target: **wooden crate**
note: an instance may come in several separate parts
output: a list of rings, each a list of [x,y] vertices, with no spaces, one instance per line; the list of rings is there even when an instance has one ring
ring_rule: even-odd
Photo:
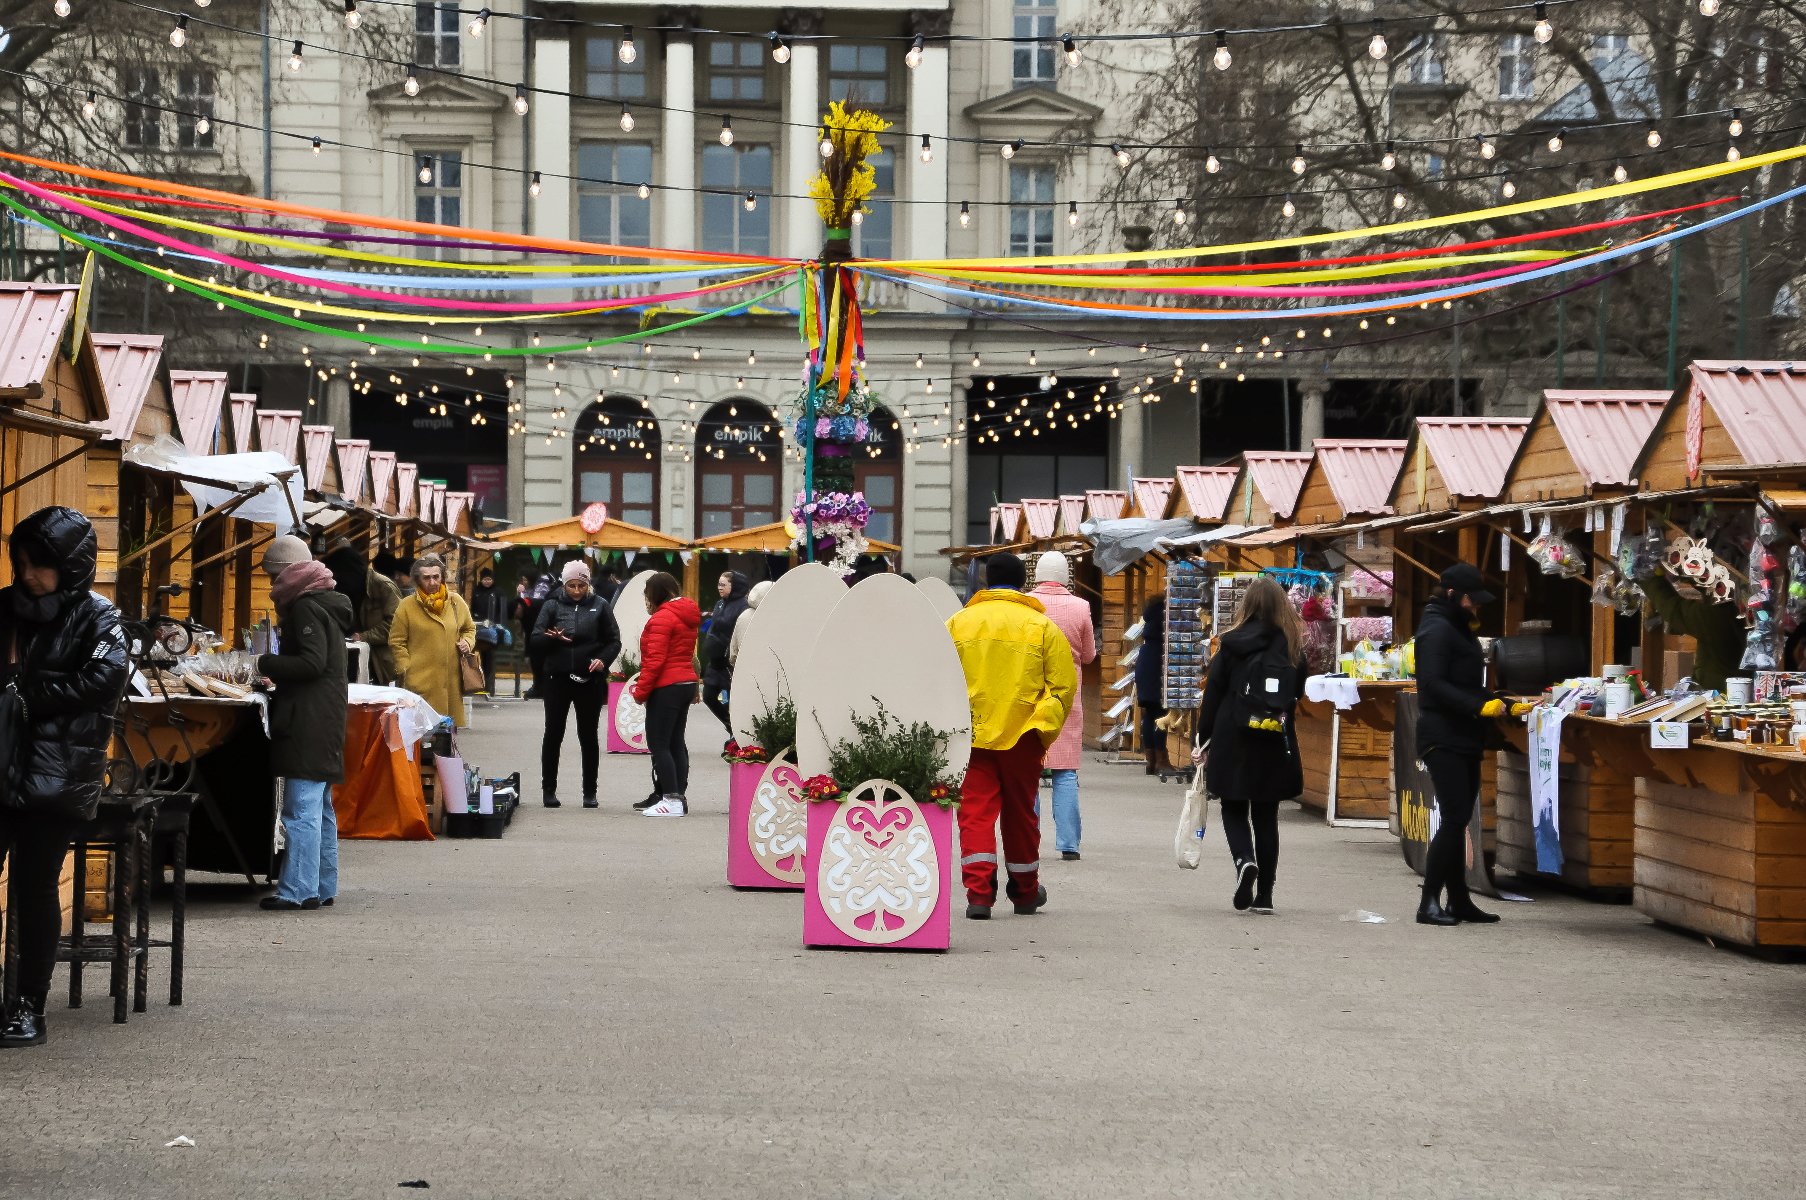
[[[1644,776],[1636,780],[1634,880],[1635,908],[1659,921],[1746,947],[1806,947],[1806,808],[1777,802],[1751,771],[1733,769],[1734,779],[1716,779],[1722,770],[1701,770],[1702,777],[1685,783]],[[1683,752],[1689,756],[1732,753],[1703,749]]]
[[[1563,862],[1560,879],[1601,899],[1628,902],[1632,883],[1632,833],[1635,797],[1633,778],[1598,760],[1575,761],[1571,754],[1565,754],[1559,768],[1560,788],[1558,815]],[[1496,773],[1497,807],[1497,870],[1535,875],[1537,864],[1530,795],[1528,757],[1514,749],[1499,752]]]

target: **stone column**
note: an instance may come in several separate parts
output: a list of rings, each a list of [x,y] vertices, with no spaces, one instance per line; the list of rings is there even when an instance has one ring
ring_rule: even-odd
[[[313,419],[316,423],[333,425],[339,438],[352,438],[352,422],[350,388],[350,380],[343,376],[333,376],[327,380],[322,397]]]
[[[1141,396],[1131,394],[1124,397],[1122,410],[1116,418],[1118,451],[1113,478],[1108,483],[1109,488],[1119,490],[1129,488],[1128,478],[1132,475],[1147,475],[1144,432],[1147,415]]]
[[[574,148],[571,126],[572,45],[566,37],[533,40],[532,79],[537,92],[531,95],[532,147],[531,170],[542,175],[541,195],[529,201],[529,227],[536,236],[563,239],[572,238],[573,160]]]
[[[1300,412],[1298,424],[1298,449],[1309,451],[1316,440],[1324,437],[1325,403],[1328,381],[1320,377],[1312,377],[1298,381],[1296,386],[1300,397]]]
[[[968,455],[969,435],[958,433],[958,419],[967,407],[955,399],[952,413],[942,419],[953,439],[950,447],[944,450],[949,455],[951,523],[949,545],[967,545],[967,526],[970,488]],[[950,366],[957,367],[958,359],[956,355],[949,357]]]
[[[691,246],[697,244],[696,201],[695,195],[698,155],[695,125],[695,29],[699,14],[692,8],[660,10],[658,21],[669,30],[664,36],[664,73],[661,183],[666,185],[659,198],[662,228],[656,237],[659,244],[669,246]]]
[[[810,182],[820,165],[816,127],[822,113],[819,92],[820,52],[816,41],[795,41],[790,43],[791,60],[784,69],[782,154],[783,170],[773,178],[782,180],[781,191],[789,195],[778,204],[781,253],[800,259],[818,256],[824,239],[823,227],[807,194]],[[802,37],[821,34],[824,23],[821,11],[787,9],[780,15],[779,32]]]
[[[911,259],[933,259],[946,257],[950,215],[947,208],[950,147],[942,140],[950,130],[949,89],[949,53],[946,43],[933,40],[947,37],[952,16],[946,10],[911,12],[908,32],[928,38],[921,64],[909,72],[905,142],[899,151],[905,170],[899,173],[907,185],[902,194],[917,202],[907,206],[906,239],[896,252]],[[942,303],[929,296],[912,293],[908,302],[911,308],[940,309]],[[926,164],[920,160],[921,136],[931,135],[934,158]],[[965,516],[956,514],[956,529]],[[955,473],[963,474],[963,462]]]

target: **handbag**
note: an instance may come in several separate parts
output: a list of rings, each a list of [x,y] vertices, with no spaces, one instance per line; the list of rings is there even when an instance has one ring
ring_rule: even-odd
[[[14,778],[18,763],[23,760],[29,725],[29,712],[28,707],[15,682],[9,681],[0,693],[0,808],[13,806]],[[17,662],[17,638],[15,630],[9,647],[8,666]]]
[[[1207,825],[1208,801],[1203,764],[1195,768],[1192,781],[1186,792],[1175,835],[1174,848],[1176,863],[1181,869],[1196,870],[1200,864]]]
[[[501,628],[489,622],[484,622],[477,625],[476,630],[476,640],[482,643],[494,645],[501,641]]]
[[[461,690],[465,693],[479,693],[486,690],[487,682],[480,659],[474,650],[459,650],[459,659],[461,679]]]

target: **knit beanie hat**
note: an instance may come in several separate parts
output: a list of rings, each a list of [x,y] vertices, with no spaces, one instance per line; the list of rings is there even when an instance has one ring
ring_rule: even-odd
[[[561,581],[567,583],[576,578],[580,578],[587,582],[591,577],[591,570],[585,561],[581,559],[573,559],[565,564],[562,570]]]
[[[313,556],[307,542],[293,535],[281,535],[274,539],[264,553],[262,560],[262,568],[272,576],[280,574],[287,567],[297,563],[311,561]]]
[[[1042,553],[1037,559],[1035,577],[1037,583],[1055,583],[1068,586],[1070,580],[1069,564],[1065,555],[1056,551]]]

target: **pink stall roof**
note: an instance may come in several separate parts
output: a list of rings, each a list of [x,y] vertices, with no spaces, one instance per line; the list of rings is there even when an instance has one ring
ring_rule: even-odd
[[[1000,506],[993,503],[990,507],[989,520],[989,544],[997,544],[1000,539]]]
[[[447,485],[441,482],[435,482],[430,485],[432,490],[430,495],[431,509],[430,522],[441,528],[445,527]]]
[[[234,440],[234,451],[241,453],[251,452],[254,448],[256,425],[257,395],[245,393],[233,393],[228,397]]]
[[[471,513],[474,503],[475,493],[466,491],[445,492],[446,513],[445,527],[453,533],[471,533]]]
[[[1060,512],[1060,532],[1067,535],[1076,536],[1085,516],[1086,497],[1082,494],[1063,494],[1058,500]]]
[[[397,500],[397,516],[412,517],[419,515],[418,495],[416,489],[418,470],[417,464],[409,462],[397,462],[395,466],[395,484]]]
[[[304,468],[305,486],[310,491],[319,491],[324,485],[328,468],[331,464],[334,447],[335,427],[328,425],[303,425],[302,435],[305,458]]]
[[[1390,515],[1393,511],[1389,502],[1393,486],[1403,465],[1407,441],[1392,439],[1318,439],[1314,444],[1316,459],[1344,516]]]
[[[72,286],[0,283],[0,392],[39,394],[75,307],[78,289]]]
[[[1547,390],[1543,402],[1563,442],[1588,486],[1633,487],[1635,464],[1671,393],[1664,391],[1609,390]]]
[[[1023,508],[1020,503],[1005,503],[999,505],[999,519],[1002,542],[1008,544],[1016,541],[1022,526]]]
[[[177,423],[183,445],[192,454],[210,454],[216,452],[215,440],[228,382],[225,372],[172,370],[169,374],[172,404],[176,411]]]
[[[1055,499],[1023,499],[1021,505],[1029,536],[1036,539],[1046,539],[1054,536],[1059,516],[1059,501]]]
[[[1277,519],[1289,519],[1295,511],[1304,480],[1313,456],[1307,451],[1250,451],[1243,455],[1244,465],[1254,486]]]
[[[95,423],[105,430],[107,438],[122,442],[129,441],[135,433],[145,405],[153,390],[162,356],[164,340],[160,335],[97,334],[92,335],[109,411],[108,420]]]
[[[335,444],[340,469],[341,493],[344,499],[353,504],[360,504],[364,502],[366,494],[371,453],[369,439],[336,439]]]
[[[1772,361],[1758,362],[1698,361],[1691,364],[1690,404],[1702,397],[1723,424],[1745,465],[1755,467],[1806,464],[1806,361]]]
[[[278,453],[293,465],[302,466],[300,450],[303,413],[298,410],[266,410],[256,412],[259,446],[262,451]]]
[[[1176,469],[1176,482],[1195,520],[1204,521],[1224,520],[1239,472],[1235,466],[1181,466]]]
[[[1104,519],[1109,520],[1120,519],[1126,515],[1129,497],[1126,491],[1088,489],[1085,493],[1086,516],[1091,519]]]
[[[371,504],[377,511],[399,516],[396,494],[397,456],[395,452],[371,450],[369,456],[371,483]]]
[[[1529,424],[1529,418],[1455,417],[1419,417],[1417,434],[1438,471],[1451,498],[1492,501],[1502,494],[1511,464]]]
[[[1175,485],[1173,477],[1138,477],[1133,480],[1135,500],[1143,517],[1159,519],[1165,516],[1169,500]]]

